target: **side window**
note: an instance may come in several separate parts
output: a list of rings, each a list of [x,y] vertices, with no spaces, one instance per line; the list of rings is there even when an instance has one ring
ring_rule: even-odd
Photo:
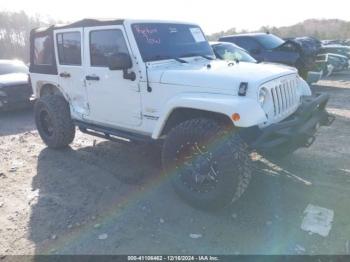
[[[58,53],[59,63],[62,65],[81,65],[81,39],[80,32],[68,32],[66,33],[59,33],[55,36],[57,36],[57,43]]]
[[[120,53],[128,53],[127,45],[126,44],[122,31],[118,29],[113,29],[109,30],[98,30],[90,32],[90,50],[91,66],[102,67],[108,67],[108,57]]]
[[[52,37],[48,35],[44,36],[34,38],[34,65],[53,65],[53,57],[54,59],[52,44]]]
[[[243,48],[245,48],[245,44],[243,40],[242,39],[237,37],[238,38],[234,38],[230,39],[231,40],[227,42],[231,42]]]
[[[246,50],[250,52],[254,50],[261,49],[260,45],[258,44],[256,40],[246,37],[244,38],[243,38],[241,42],[242,44],[241,46],[246,49]]]

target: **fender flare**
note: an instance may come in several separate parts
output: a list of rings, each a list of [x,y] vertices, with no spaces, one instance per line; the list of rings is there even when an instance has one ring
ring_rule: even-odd
[[[36,85],[36,95],[39,99],[42,89],[46,86],[52,86],[56,88],[62,95],[66,100],[67,101],[69,101],[69,97],[68,95],[58,83],[50,81],[38,81]]]
[[[181,108],[195,109],[200,110],[223,114],[227,116],[231,119],[232,114],[237,113],[240,115],[240,120],[234,122],[234,125],[238,127],[248,127],[260,124],[267,121],[265,113],[258,103],[258,102],[253,99],[245,97],[241,97],[230,95],[213,94],[203,93],[186,93],[173,97],[165,104],[154,129],[152,133],[152,139],[158,139],[161,135],[164,127],[168,119],[174,110]]]

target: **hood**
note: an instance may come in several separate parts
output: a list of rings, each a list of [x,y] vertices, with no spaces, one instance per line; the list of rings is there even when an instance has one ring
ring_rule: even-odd
[[[229,89],[231,94],[233,88],[238,88],[241,82],[248,82],[249,85],[260,85],[265,82],[285,75],[296,74],[296,69],[286,66],[274,64],[261,64],[242,62],[237,63],[218,60],[212,61],[203,60],[199,61],[189,61],[189,63],[182,64],[175,62],[164,63],[155,65],[149,68],[149,78],[150,82],[185,86],[189,86],[218,89]]]
[[[10,86],[26,84],[28,83],[28,74],[24,73],[10,73],[12,74],[8,74],[0,75],[0,87],[6,86]]]
[[[308,37],[298,37],[296,38],[290,38],[286,40],[287,41],[278,48],[281,48],[286,47],[288,50],[288,45],[290,45],[294,46],[297,51],[302,55],[309,56],[314,56],[319,53],[319,52],[321,48],[321,44],[318,40]]]

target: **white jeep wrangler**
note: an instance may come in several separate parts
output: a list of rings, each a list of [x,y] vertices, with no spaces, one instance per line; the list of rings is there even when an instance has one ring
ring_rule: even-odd
[[[194,206],[205,208],[213,208],[225,205],[239,198],[246,189],[251,178],[250,151],[255,150],[262,153],[279,155],[292,152],[300,147],[307,147],[312,144],[316,130],[320,125],[330,125],[334,118],[324,110],[329,97],[324,94],[312,95],[309,86],[298,75],[296,70],[286,66],[250,63],[235,61],[230,62],[217,60],[200,27],[194,24],[171,22],[124,20],[113,20],[105,21],[86,19],[69,25],[35,29],[31,34],[30,77],[36,102],[35,117],[37,128],[44,142],[51,148],[64,148],[73,141],[76,126],[83,132],[112,140],[143,141],[147,142],[160,141],[162,146],[162,161],[165,173],[171,177],[176,192]]]

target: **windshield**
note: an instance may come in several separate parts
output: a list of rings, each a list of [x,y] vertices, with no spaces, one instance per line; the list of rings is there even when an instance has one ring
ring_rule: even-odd
[[[28,69],[24,64],[16,63],[0,63],[0,75],[8,74],[13,73],[28,73]]]
[[[214,57],[213,52],[202,31],[197,25],[161,23],[139,23],[131,25],[139,49],[142,57],[145,62],[184,57],[195,56],[205,56]]]
[[[259,35],[255,36],[255,37],[260,44],[266,49],[273,49],[285,43],[285,41],[278,37],[274,35],[270,34],[267,34],[263,35]]]
[[[219,59],[228,60],[239,60],[237,61],[256,63],[257,61],[246,52],[246,51],[231,44],[218,44],[213,46],[214,51],[215,53]]]

